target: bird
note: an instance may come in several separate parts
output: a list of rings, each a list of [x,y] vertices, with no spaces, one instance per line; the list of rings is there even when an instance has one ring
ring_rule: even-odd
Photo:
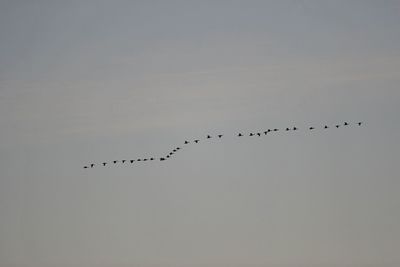
[[[171,155],[167,155],[166,158],[169,158],[170,156]]]
[[[341,125],[336,125],[336,128],[339,128],[340,126]]]
[[[101,163],[104,165],[102,166],[106,166],[107,163],[105,162]]]
[[[169,155],[173,155],[175,153],[171,152],[170,151]]]
[[[267,135],[268,131],[264,131],[264,134]]]
[[[255,134],[251,133],[250,132],[249,136],[253,136]]]
[[[276,128],[274,130],[275,132],[280,130]]]
[[[223,138],[221,137],[224,135],[220,134],[218,136],[219,138]]]
[[[164,161],[166,159],[162,157],[161,156],[160,161]]]
[[[176,149],[174,149],[173,152],[176,152]]]
[[[257,133],[257,134],[260,138],[261,134],[261,133]]]
[[[346,122],[344,122],[344,125],[346,126],[350,125]]]
[[[240,133],[238,133],[238,137],[242,137],[243,135]]]
[[[137,161],[141,161],[141,159],[137,159]]]
[[[324,129],[328,129],[329,128],[326,124],[324,127]]]
[[[87,166],[82,167],[85,169],[86,169],[89,167]]]
[[[358,125],[361,126],[363,122],[358,122]]]
[[[136,160],[130,160],[130,163],[132,163]]]
[[[293,130],[298,130],[298,128],[294,127]]]
[[[155,158],[151,157],[150,160],[153,161],[154,159]]]
[[[213,138],[209,135],[207,135],[207,139]]]
[[[286,127],[286,131],[289,131],[291,129],[287,128]]]
[[[176,150],[180,150],[182,148],[178,147],[177,146]]]
[[[315,128],[313,127],[309,127],[309,130],[313,130]]]
[[[195,139],[197,140],[194,140],[195,143],[197,143],[201,140]]]
[[[147,161],[149,159],[146,158],[144,159],[143,160],[143,161]]]
[[[90,164],[90,166],[92,169],[95,165],[96,164]]]
[[[115,165],[118,161],[119,160],[114,160],[113,162]]]
[[[189,141],[185,141],[184,144],[189,144]]]
[[[122,160],[122,163],[125,163],[126,161],[127,160]]]

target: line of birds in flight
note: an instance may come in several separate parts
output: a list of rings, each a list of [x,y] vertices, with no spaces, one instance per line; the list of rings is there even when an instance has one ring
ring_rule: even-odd
[[[141,162],[154,161],[158,160],[161,161],[165,161],[169,159],[176,153],[184,148],[180,146],[176,146],[172,151],[168,152],[165,156],[159,157],[142,158],[126,160],[127,159],[118,160],[114,160],[110,162],[103,162],[99,164],[91,163],[82,167],[85,169],[93,168],[98,165],[104,167],[111,164],[123,163],[128,163],[132,164],[136,162]],[[251,132],[247,135],[251,137],[256,136],[260,137],[263,135],[267,135],[270,133],[281,131],[277,128],[272,128],[274,129],[270,129],[260,132]],[[342,124],[337,124],[331,127],[338,128],[342,126],[349,126],[351,123],[345,122]],[[286,132],[299,130],[298,126],[291,128],[281,129]],[[240,132],[235,136],[242,137],[247,136]],[[225,135],[221,134],[217,134],[216,138],[220,139]],[[185,140],[183,144],[184,146],[190,144],[190,141]],[[199,138],[192,141],[196,144],[200,142]],[[311,126],[307,128],[311,131],[317,129]],[[214,137],[207,134],[206,139],[210,139]],[[360,121],[355,124],[360,126],[364,123]],[[327,129],[331,126],[325,125],[322,129]]]

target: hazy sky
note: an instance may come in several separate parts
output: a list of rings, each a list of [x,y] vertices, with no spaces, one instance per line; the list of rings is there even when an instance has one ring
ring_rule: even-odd
[[[1,0],[0,8],[0,267],[169,266],[347,266],[400,266],[400,229],[400,1],[124,1],[13,1]],[[224,132],[224,138],[190,146],[169,161],[83,170],[83,165],[89,163],[160,155],[184,141]],[[235,133],[296,126],[301,131],[261,138],[236,138]],[[364,126],[306,132],[305,127],[365,120]]]

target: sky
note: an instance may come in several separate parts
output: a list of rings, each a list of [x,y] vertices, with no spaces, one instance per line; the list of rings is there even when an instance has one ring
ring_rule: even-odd
[[[400,181],[399,177],[400,137],[400,1],[315,1],[311,0],[273,1],[121,1],[85,0],[59,1],[29,0],[13,1],[1,0],[0,8],[0,267],[63,267],[194,266],[198,267],[241,266],[287,267],[302,266],[325,267],[400,266]],[[170,160],[82,169],[85,164],[163,155],[171,149],[197,137],[203,141],[187,146]],[[295,132],[281,132],[261,138],[237,137],[238,132],[246,133],[295,126],[300,129]],[[322,129],[323,125],[343,124],[344,120],[351,124],[346,127]],[[205,140],[207,134],[213,135],[224,133],[224,138]],[[354,124],[363,120],[362,128]]]

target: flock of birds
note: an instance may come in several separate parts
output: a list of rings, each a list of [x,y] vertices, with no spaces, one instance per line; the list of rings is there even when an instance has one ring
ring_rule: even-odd
[[[142,158],[126,160],[127,159],[118,160],[114,160],[110,162],[103,162],[99,164],[91,163],[82,167],[85,169],[93,168],[96,166],[102,166],[104,167],[108,165],[115,164],[123,164],[128,163],[132,164],[136,162],[143,162],[154,161],[158,160],[161,161],[165,161],[171,158],[174,154],[178,152],[185,146],[192,142],[197,144],[201,141],[198,139],[191,141],[186,140],[183,142],[183,146],[178,146],[161,157]],[[249,136],[251,137],[256,136],[260,137],[263,135],[267,135],[274,132],[283,131],[287,132],[292,131],[297,131],[300,129],[297,127],[292,127],[290,128],[280,129],[276,128],[270,129],[260,132],[251,132],[247,134],[244,134],[240,132],[235,135],[239,137]],[[323,129],[336,128],[345,127],[351,125],[347,121],[342,124],[338,124],[331,126],[326,125],[321,128]],[[216,138],[220,139],[225,135],[219,134],[214,137]],[[309,132],[317,128],[310,126],[312,127],[308,127]],[[361,126],[364,122],[357,122],[355,125]],[[206,139],[210,139],[214,136],[208,135],[207,134]]]

